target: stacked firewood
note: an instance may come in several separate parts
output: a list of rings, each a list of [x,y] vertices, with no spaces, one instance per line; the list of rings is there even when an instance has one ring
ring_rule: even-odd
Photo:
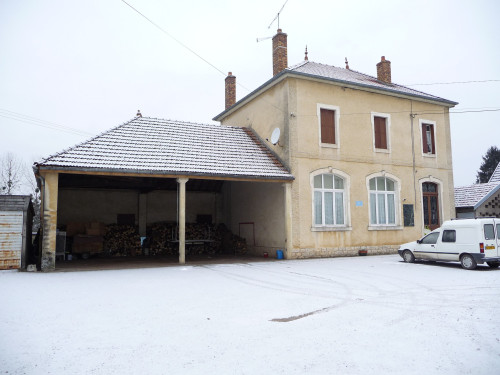
[[[217,228],[217,232],[221,242],[220,248],[220,252],[226,254],[235,254],[242,255],[246,254],[247,250],[246,240],[245,239],[234,234],[223,224],[219,224]]]
[[[141,242],[137,227],[129,225],[121,225],[111,224],[106,227],[106,233],[104,237],[104,248],[106,255],[117,256],[133,256],[142,255]]]
[[[174,255],[178,254],[178,247],[171,241],[174,239],[173,235],[176,225],[175,223],[167,222],[160,222],[154,224],[147,229],[150,249],[149,252],[150,255]]]

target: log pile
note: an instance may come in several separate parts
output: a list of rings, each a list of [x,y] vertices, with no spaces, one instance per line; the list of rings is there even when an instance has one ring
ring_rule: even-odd
[[[149,252],[150,255],[174,255],[178,254],[178,247],[172,242],[173,236],[173,232],[176,226],[176,223],[166,222],[160,222],[154,224],[147,229],[148,236],[150,249]]]
[[[106,255],[115,256],[133,256],[142,255],[142,251],[140,238],[137,227],[129,225],[121,225],[111,224],[106,227],[106,233],[104,237],[104,250]]]

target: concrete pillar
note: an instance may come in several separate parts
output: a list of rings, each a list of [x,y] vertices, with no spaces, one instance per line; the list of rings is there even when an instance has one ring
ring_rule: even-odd
[[[291,252],[293,248],[292,227],[292,190],[291,192],[292,184],[290,183],[284,183],[285,197],[285,225],[286,243],[285,258],[289,260],[291,256]]]
[[[179,210],[178,214],[179,236],[179,264],[185,264],[185,223],[186,211],[185,207],[186,207],[185,203],[186,193],[186,184],[189,179],[187,178],[178,178],[177,181],[179,184]]]
[[[43,236],[41,258],[41,271],[55,271],[56,237],[57,231],[57,216],[58,194],[58,172],[47,172],[41,175],[44,180],[43,189],[43,207],[42,222]]]
[[[139,193],[138,212],[139,234],[142,238],[146,236],[147,221],[147,200],[148,196],[147,193]]]

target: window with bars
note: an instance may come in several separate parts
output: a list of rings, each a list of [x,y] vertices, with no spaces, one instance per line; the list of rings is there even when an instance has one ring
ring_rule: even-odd
[[[370,219],[370,225],[396,225],[396,188],[397,182],[389,178],[383,177],[375,177],[369,180]]]
[[[345,226],[345,183],[344,179],[337,175],[333,174],[322,174],[314,176],[313,187],[314,215],[314,226]]]

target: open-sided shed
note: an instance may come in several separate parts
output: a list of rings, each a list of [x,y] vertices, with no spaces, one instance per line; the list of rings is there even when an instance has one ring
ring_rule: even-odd
[[[130,121],[83,143],[35,164],[34,169],[42,191],[42,227],[41,266],[44,271],[55,269],[57,229],[78,236],[78,243],[96,241],[95,248],[99,250],[98,237],[103,235],[101,225],[134,224],[142,239],[147,238],[150,226],[160,223],[173,223],[169,240],[178,250],[180,264],[186,262],[186,246],[194,239],[186,238],[186,224],[207,222],[216,225],[224,224],[230,231],[244,236],[251,247],[263,249],[282,248],[286,254],[287,238],[291,238],[291,225],[289,221],[291,206],[290,184],[294,177],[278,158],[250,128],[244,128],[182,122],[151,118],[137,117]]]

